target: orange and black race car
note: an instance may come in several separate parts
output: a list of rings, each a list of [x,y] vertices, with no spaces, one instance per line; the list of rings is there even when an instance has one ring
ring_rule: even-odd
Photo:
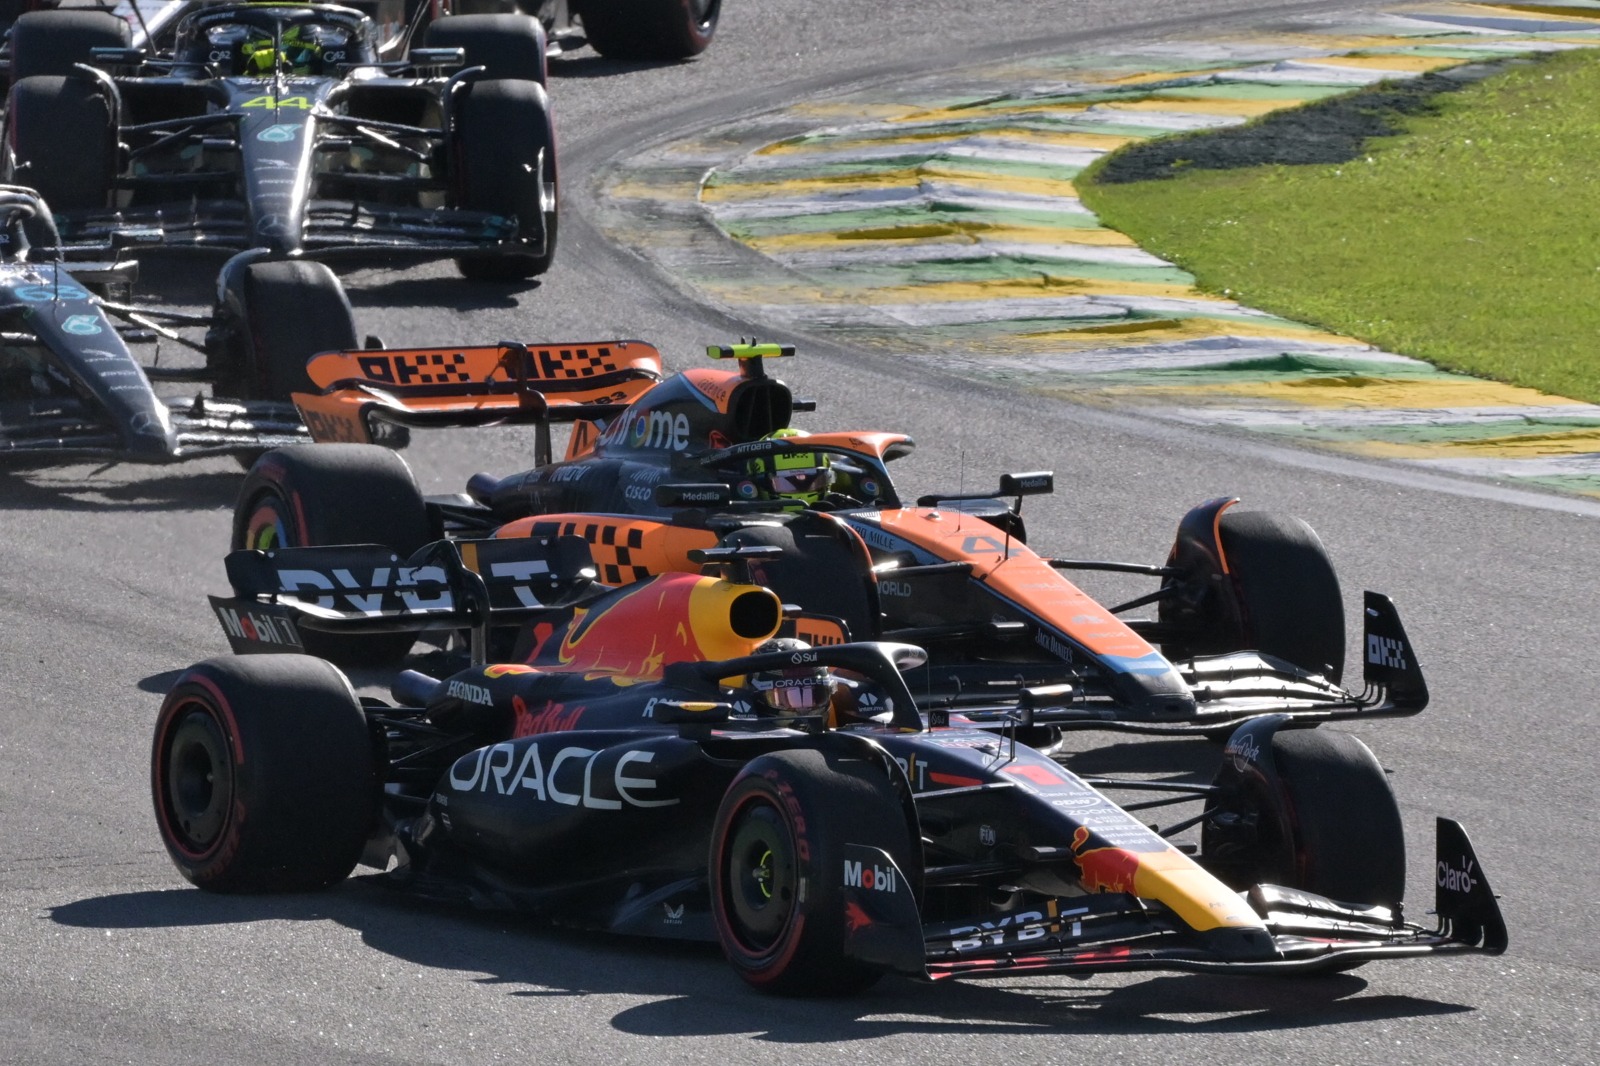
[[[430,898],[526,908],[570,925],[630,934],[719,942],[735,971],[757,989],[784,994],[852,994],[889,972],[926,980],[1141,970],[1275,975],[1346,970],[1375,959],[1505,951],[1508,933],[1481,865],[1460,825],[1441,817],[1430,875],[1439,925],[1429,929],[1404,919],[1405,839],[1386,772],[1355,737],[1269,713],[1238,725],[1209,784],[1080,776],[1030,742],[1042,733],[1021,714],[998,727],[943,710],[923,711],[903,672],[923,657],[913,645],[864,641],[817,647],[772,639],[784,623],[784,606],[771,590],[732,578],[670,571],[618,588],[599,584],[580,537],[539,536],[434,542],[399,566],[381,545],[233,552],[228,568],[242,595],[215,603],[231,637],[250,637],[256,650],[292,650],[309,631],[343,635],[431,625],[472,630],[472,660],[441,676],[401,670],[389,684],[393,702],[358,697],[338,667],[304,653],[216,658],[184,670],[165,699],[155,726],[151,786],[160,835],[183,876],[215,892],[306,891],[339,882],[362,862],[399,888]],[[483,656],[501,622],[530,635],[518,661],[497,663]],[[728,569],[775,553],[773,545],[708,548],[699,561]],[[1188,818],[1170,812],[1185,801],[1201,808]],[[1137,812],[1162,809],[1159,830]]]
[[[313,358],[306,371],[322,392],[294,396],[315,439],[336,443],[270,452],[254,466],[241,492],[234,524],[234,548],[376,543],[394,549],[397,563],[437,536],[579,536],[588,543],[601,582],[618,587],[671,571],[699,571],[694,552],[722,545],[775,549],[740,565],[792,606],[790,628],[813,645],[881,638],[927,647],[930,661],[910,677],[921,700],[955,708],[1025,704],[1033,717],[1056,724],[1223,736],[1244,717],[1275,710],[1322,720],[1416,713],[1428,693],[1392,604],[1373,592],[1365,597],[1365,693],[1342,688],[1346,632],[1339,582],[1317,536],[1299,519],[1235,510],[1231,499],[1211,500],[1182,517],[1169,558],[1160,565],[1051,559],[1027,547],[1021,497],[1052,490],[1049,472],[1006,475],[993,494],[938,494],[902,501],[887,466],[913,449],[909,436],[885,431],[796,434],[788,425],[795,411],[813,409],[764,369],[764,359],[794,354],[777,344],[711,348],[722,364],[663,377],[658,351],[639,340],[593,344],[332,352]],[[475,474],[462,496],[424,499],[403,460],[372,442],[393,428],[528,423],[535,433],[535,467],[506,477]],[[1156,591],[1108,608],[1086,594],[1067,577],[1074,570],[1117,570],[1155,579]],[[309,648],[337,659],[394,657],[411,647],[410,633],[330,642],[313,632]],[[554,459],[551,426],[572,425],[565,457]],[[1126,612],[1154,604],[1155,618],[1128,618]]]

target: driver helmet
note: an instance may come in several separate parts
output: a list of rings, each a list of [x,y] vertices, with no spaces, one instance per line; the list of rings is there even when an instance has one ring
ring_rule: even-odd
[[[758,457],[748,462],[746,472],[759,498],[790,500],[801,506],[815,505],[826,496],[833,482],[829,456],[824,452],[794,451]],[[773,440],[805,437],[804,431],[785,427],[767,435],[761,440]]]
[[[262,76],[270,75],[280,68],[290,75],[308,75],[314,73],[319,65],[322,47],[313,29],[295,24],[284,30],[280,38],[281,50],[275,52],[272,36],[255,32],[241,44],[241,65],[243,74]]]
[[[751,674],[748,683],[760,704],[780,716],[810,716],[824,714],[830,706],[836,680],[829,668],[814,663],[798,663],[793,665]],[[811,646],[805,642],[794,638],[772,638],[755,648],[755,654],[808,651]]]

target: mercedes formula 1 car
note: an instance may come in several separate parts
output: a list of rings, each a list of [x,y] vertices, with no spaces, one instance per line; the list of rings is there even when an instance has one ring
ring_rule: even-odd
[[[719,941],[734,969],[755,988],[786,994],[851,994],[888,972],[926,979],[1155,969],[1253,974],[1341,971],[1377,958],[1505,950],[1507,933],[1483,870],[1459,824],[1438,819],[1434,929],[1404,919],[1405,843],[1394,795],[1373,754],[1355,737],[1268,714],[1238,725],[1209,784],[1079,777],[1061,765],[1061,734],[1015,714],[1001,724],[921,708],[902,674],[923,652],[897,643],[768,643],[784,622],[780,598],[733,572],[776,551],[773,545],[711,548],[697,558],[730,576],[668,572],[617,589],[598,584],[581,538],[557,536],[435,542],[405,561],[379,545],[235,552],[229,574],[248,594],[213,601],[225,629],[260,650],[293,650],[302,632],[418,625],[471,627],[474,661],[446,677],[404,670],[391,683],[393,702],[357,698],[337,667],[302,653],[210,659],[183,672],[161,705],[152,748],[152,788],[160,835],[181,873],[197,886],[215,892],[309,891],[344,879],[359,862],[387,871],[387,881],[422,896],[528,909],[568,924],[623,933]],[[483,661],[497,623],[519,625],[528,653],[507,664]],[[1153,828],[1137,812],[1188,802],[1199,810]],[[325,596],[280,597],[283,584],[323,587]]]
[[[454,258],[467,277],[508,280],[543,274],[554,254],[557,206],[555,140],[544,85],[546,38],[537,19],[517,14],[427,17],[430,5],[415,5],[411,22],[379,22],[358,10],[330,4],[200,3],[134,49],[127,21],[104,11],[63,10],[26,13],[11,32],[11,74],[0,175],[35,186],[51,202],[66,242],[87,247],[133,244],[241,251],[261,249],[276,257]],[[377,5],[398,20],[404,5]]]
[[[246,263],[221,289],[217,313],[205,317],[128,303],[137,262],[67,263],[60,258],[60,243],[47,205],[31,189],[0,185],[0,464],[17,465],[83,459],[160,463],[221,453],[251,459],[265,450],[310,439],[288,396],[306,383],[304,362],[318,350],[347,347],[356,340],[350,306],[337,280],[323,265],[299,262]],[[203,365],[163,359],[162,344],[206,353]],[[152,363],[138,363],[129,345],[156,351]],[[194,341],[179,329],[205,326],[206,339]],[[159,396],[153,382],[186,390]],[[209,383],[209,394],[194,390]]]
[[[1245,717],[1274,710],[1327,719],[1416,713],[1428,694],[1394,607],[1372,592],[1363,602],[1365,660],[1383,683],[1360,694],[1341,687],[1345,650],[1344,608],[1337,578],[1317,536],[1298,519],[1233,510],[1233,500],[1211,500],[1183,516],[1170,557],[1163,565],[1049,559],[1027,547],[1020,498],[1052,488],[1048,473],[1008,475],[995,495],[933,494],[908,503],[898,496],[886,465],[913,447],[905,434],[854,431],[778,436],[795,411],[813,408],[763,369],[763,358],[788,351],[769,345],[718,349],[736,368],[697,368],[663,379],[655,348],[634,341],[597,344],[328,353],[313,359],[306,372],[322,391],[294,397],[316,440],[345,443],[267,453],[242,488],[235,514],[234,548],[383,543],[404,557],[437,536],[578,534],[589,542],[603,582],[619,586],[666,571],[699,569],[689,553],[716,546],[769,545],[781,551],[751,565],[753,577],[802,610],[792,621],[798,635],[815,644],[880,639],[917,643],[930,657],[912,680],[924,705],[965,706],[1026,698],[1053,721],[1154,731],[1225,733]],[[536,467],[508,477],[473,476],[464,495],[424,499],[402,459],[368,443],[390,428],[503,423],[533,425]],[[790,498],[762,499],[752,473],[799,454],[827,461],[831,490],[803,508]],[[1071,583],[1070,571],[1097,569],[1145,574],[1159,582],[1155,592],[1106,608]],[[400,655],[411,643],[404,632],[368,642],[311,640],[313,651],[340,661]],[[565,459],[552,459],[551,425],[573,424]],[[1155,618],[1126,617],[1128,611],[1153,603]]]

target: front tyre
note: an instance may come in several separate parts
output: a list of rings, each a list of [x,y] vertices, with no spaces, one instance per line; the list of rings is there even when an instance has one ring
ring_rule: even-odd
[[[156,723],[151,766],[152,796],[161,839],[182,875],[198,887],[220,894],[317,890],[344,879],[357,864],[376,817],[379,785],[373,743],[362,709],[346,678],[330,664],[307,656],[277,655],[213,659],[185,670],[165,699]]]
[[[1222,796],[1209,807],[1202,828],[1203,864],[1232,888],[1243,890],[1258,882],[1300,889],[1346,903],[1395,905],[1404,894],[1406,867],[1404,833],[1397,803],[1384,771],[1368,747],[1353,735],[1328,729],[1282,729],[1272,734],[1267,746],[1245,770],[1234,774],[1226,765],[1217,780]],[[1229,747],[1247,750],[1253,747],[1246,725],[1237,732]]]
[[[920,865],[904,815],[887,781],[864,762],[840,759],[816,750],[791,750],[761,756],[747,765],[727,790],[715,818],[709,857],[712,915],[724,953],[741,978],[760,991],[788,995],[847,995],[866,989],[881,976],[881,971],[847,955],[843,876],[845,843],[882,848],[911,880],[920,878]]]
[[[304,260],[252,261],[224,278],[221,306],[216,310],[220,331],[210,338],[212,369],[219,382],[218,393],[241,398],[289,402],[293,392],[320,392],[305,370],[310,357],[325,351],[346,351],[359,348],[352,307],[337,277],[325,264]]]
[[[609,58],[639,60],[680,60],[700,54],[710,45],[720,14],[721,0],[581,0],[573,5],[589,42],[600,54]]]
[[[555,254],[558,216],[558,177],[554,131],[546,92],[536,81],[508,80],[476,80],[462,91],[454,121],[451,183],[458,206],[518,220],[517,241],[509,247],[460,257],[456,264],[464,277],[475,280],[511,282],[539,276],[547,272]],[[538,242],[541,227],[544,233],[542,250]]]

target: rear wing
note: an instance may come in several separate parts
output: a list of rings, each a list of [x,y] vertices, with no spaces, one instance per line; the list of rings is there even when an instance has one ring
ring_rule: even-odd
[[[391,548],[373,544],[279,549],[271,552],[248,549],[231,552],[224,561],[234,596],[209,599],[235,653],[305,650],[300,629],[361,633],[454,629],[514,624],[569,607],[597,588],[587,543],[578,536],[434,542],[403,561]]]
[[[536,463],[551,462],[548,428],[552,422],[583,422],[614,416],[663,378],[661,356],[656,347],[635,339],[589,343],[533,345],[508,340],[492,346],[362,350],[320,353],[308,362],[306,372],[322,393],[295,393],[292,398],[316,441],[378,443],[375,425],[386,423],[421,428],[527,424],[537,426]]]

